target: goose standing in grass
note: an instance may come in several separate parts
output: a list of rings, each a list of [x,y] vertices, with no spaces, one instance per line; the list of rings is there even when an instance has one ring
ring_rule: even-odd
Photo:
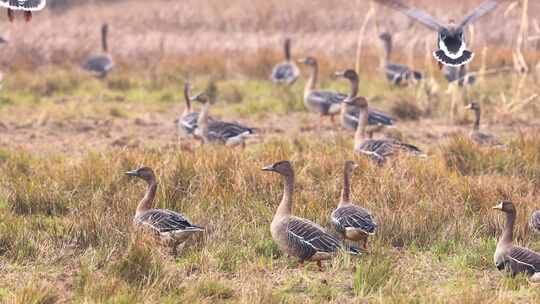
[[[308,57],[299,61],[299,62],[305,64],[311,69],[309,78],[304,89],[304,104],[308,110],[319,113],[320,117],[319,126],[322,126],[322,120],[324,116],[330,116],[332,123],[334,123],[334,116],[340,112],[341,103],[347,96],[338,92],[317,90],[318,72],[318,63],[316,59],[312,57]]]
[[[520,273],[524,273],[530,276],[529,281],[536,284],[540,283],[540,254],[537,253],[527,248],[516,246],[513,243],[513,231],[516,218],[516,210],[514,204],[509,201],[503,201],[492,208],[504,212],[506,215],[506,222],[501,237],[499,238],[494,256],[494,261],[498,270],[505,270],[509,272],[512,277]]]
[[[46,0],[0,0],[0,7],[4,7],[7,8],[7,13],[9,21],[12,22],[14,21],[14,11],[24,11],[24,17],[27,22],[31,21],[33,12],[42,10],[46,5]]]
[[[192,110],[190,93],[191,87],[189,82],[184,82],[184,97],[186,105],[182,114],[177,121],[179,130],[185,135],[190,137],[193,133],[197,128],[197,122],[199,117],[199,113]],[[209,124],[216,120],[210,116],[208,118]]]
[[[291,50],[290,52],[291,45],[291,41],[288,37],[284,43],[285,61],[276,65],[272,71],[271,78],[273,82],[277,84],[281,84],[292,85],[297,80],[300,75],[300,72],[296,64],[291,59]]]
[[[535,211],[531,216],[529,223],[530,228],[537,233],[540,234],[540,211]]]
[[[498,4],[505,0],[489,0],[485,1],[478,7],[468,14],[459,24],[455,24],[452,19],[449,25],[444,25],[440,22],[422,10],[410,6],[404,3],[400,0],[375,0],[375,2],[384,5],[401,12],[410,18],[437,32],[438,34],[437,45],[438,49],[432,53],[440,65],[460,66],[469,62],[474,56],[473,52],[466,49],[466,45],[464,37],[464,30],[467,26],[486,14],[495,9]]]
[[[423,79],[423,74],[418,71],[410,69],[408,66],[401,64],[391,63],[390,58],[392,50],[392,35],[387,32],[383,32],[379,37],[383,44],[383,48],[384,54],[383,58],[384,70],[387,78],[391,84],[396,85],[400,85],[405,83],[411,80],[419,81]]]
[[[505,147],[505,145],[499,141],[495,135],[483,132],[480,131],[480,127],[481,109],[480,104],[476,102],[471,102],[466,108],[474,112],[475,116],[475,121],[473,125],[473,130],[469,134],[470,139],[474,142],[479,145],[498,147]]]
[[[356,106],[360,110],[359,115],[359,121],[357,129],[355,133],[354,142],[354,152],[368,156],[380,165],[384,164],[387,158],[402,152],[412,155],[424,157],[426,156],[419,148],[413,145],[402,142],[396,139],[371,139],[366,137],[368,121],[368,101],[362,97],[358,97],[346,100],[343,102]]]
[[[83,69],[95,74],[98,78],[105,78],[110,71],[114,65],[112,57],[108,52],[108,41],[107,43],[108,29],[109,29],[108,24],[102,24],[101,32],[102,48],[103,54],[98,55],[90,57],[83,65]]]
[[[147,182],[148,186],[146,193],[143,198],[139,203],[137,207],[134,222],[139,227],[147,228],[156,235],[165,244],[171,247],[173,255],[176,255],[178,245],[184,242],[195,233],[199,233],[204,231],[204,227],[192,224],[188,219],[181,214],[177,212],[165,209],[153,209],[157,188],[157,181],[154,173],[152,169],[148,167],[142,167],[135,170],[126,172],[126,175],[140,178]]]
[[[220,121],[221,120],[210,120],[209,114],[210,102],[208,97],[204,92],[190,99],[203,103],[203,107],[198,117],[197,126],[193,133],[195,137],[199,139],[204,143],[217,143],[224,144],[228,146],[238,146],[245,147],[245,140],[255,133],[255,129],[247,127],[237,123]]]
[[[367,252],[369,251],[368,242],[368,236],[374,234],[377,227],[376,223],[370,212],[366,209],[358,206],[350,201],[350,195],[350,180],[353,172],[357,165],[351,161],[345,161],[343,176],[343,186],[341,194],[341,199],[336,209],[332,212],[331,217],[332,222],[335,228],[345,239],[358,242],[361,242],[360,249]]]
[[[359,112],[359,109],[352,105],[342,102],[341,107],[341,121],[342,125],[345,129],[353,131],[357,129]],[[394,124],[393,118],[388,114],[376,109],[370,107],[368,111],[368,125],[389,126]],[[344,78],[349,80],[351,85],[351,89],[350,93],[347,97],[347,99],[351,99],[357,97],[359,88],[359,78],[357,73],[352,68],[344,71],[335,73],[335,76]]]
[[[330,259],[339,249],[343,248],[342,243],[337,238],[330,234],[317,224],[309,220],[298,217],[292,215],[292,207],[294,187],[294,171],[289,161],[281,161],[271,165],[267,166],[262,169],[264,171],[275,172],[283,176],[284,186],[284,193],[280,204],[271,223],[271,233],[272,237],[280,249],[289,255],[298,258],[301,268],[305,261],[316,262],[320,270],[322,270],[322,261]],[[346,250],[352,254],[358,254],[358,249],[350,248]]]

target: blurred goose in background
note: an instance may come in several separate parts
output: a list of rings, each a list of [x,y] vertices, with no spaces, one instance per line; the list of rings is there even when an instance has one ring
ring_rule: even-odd
[[[476,80],[476,75],[467,72],[467,65],[462,65],[458,67],[452,66],[443,66],[443,74],[449,83],[457,82],[460,87],[473,85]]]
[[[384,164],[387,158],[403,152],[415,156],[425,157],[426,155],[416,146],[402,142],[396,139],[384,138],[386,139],[371,139],[366,137],[367,133],[368,117],[368,101],[362,97],[356,97],[354,98],[345,100],[344,102],[355,106],[359,108],[359,121],[354,140],[354,152],[368,156],[380,165]]]
[[[290,52],[291,45],[291,41],[288,37],[284,43],[285,61],[274,66],[272,71],[271,78],[274,83],[281,84],[292,85],[297,80],[300,75],[300,72],[296,64],[291,59],[291,50]]]
[[[338,250],[342,248],[342,243],[337,238],[325,231],[325,229],[312,221],[292,215],[292,207],[294,187],[294,171],[289,161],[281,161],[271,165],[267,166],[262,169],[264,171],[275,172],[283,176],[284,186],[284,191],[282,199],[271,223],[271,233],[272,237],[280,249],[289,255],[298,258],[301,267],[305,261],[311,261],[316,262],[320,270],[322,270],[322,261],[330,259]],[[358,254],[358,250],[350,247],[347,251],[352,254]]]
[[[535,211],[531,216],[530,220],[529,221],[529,225],[532,230],[540,234],[540,211]]]
[[[368,236],[374,234],[377,227],[375,221],[370,212],[366,209],[358,206],[350,200],[350,180],[353,172],[357,165],[351,161],[345,161],[343,175],[343,186],[341,194],[341,199],[336,209],[332,212],[331,217],[332,222],[335,228],[345,239],[358,242],[361,242],[360,250],[369,251],[368,242]]]
[[[184,97],[186,105],[182,114],[177,121],[178,127],[182,134],[187,136],[191,136],[197,127],[197,122],[199,117],[199,113],[192,110],[190,93],[191,87],[187,80],[184,84]],[[209,124],[215,121],[214,117],[209,116],[208,118]]]
[[[383,32],[379,37],[383,44],[384,55],[383,58],[384,69],[387,78],[391,84],[395,85],[399,85],[403,84],[412,79],[413,80],[419,81],[423,79],[423,74],[418,71],[410,69],[408,66],[401,64],[391,63],[390,58],[392,50],[392,35],[387,32]]]
[[[448,26],[444,25],[425,12],[414,7],[409,6],[401,0],[374,0],[375,2],[401,12],[414,20],[435,31],[439,34],[437,43],[438,49],[433,54],[439,65],[460,66],[469,62],[473,58],[474,54],[470,51],[466,49],[466,45],[464,37],[464,28],[486,14],[496,8],[497,4],[505,0],[489,0],[485,1],[478,7],[468,14],[460,23],[456,24],[451,20]]]
[[[204,92],[190,99],[200,102],[204,105],[198,117],[196,129],[193,132],[194,136],[202,141],[202,143],[217,143],[224,144],[228,146],[238,146],[245,147],[245,140],[255,133],[255,129],[237,123],[220,121],[221,120],[210,120],[209,114],[210,102],[209,98]]]
[[[359,109],[353,105],[343,102],[341,105],[341,122],[343,127],[348,130],[355,131],[357,128],[358,123]],[[394,124],[393,118],[388,114],[376,109],[369,107],[368,114],[368,124],[372,125],[389,126]],[[335,73],[335,76],[344,78],[349,80],[351,85],[351,89],[350,93],[347,97],[347,99],[351,99],[357,97],[359,88],[359,78],[357,73],[352,68],[344,71]]]
[[[504,212],[506,215],[506,222],[500,238],[499,238],[494,256],[494,262],[498,270],[506,270],[512,276],[523,273],[529,276],[529,282],[537,284],[540,283],[540,254],[526,248],[513,245],[513,231],[516,218],[516,210],[514,204],[509,201],[503,201],[492,208]]]
[[[33,12],[42,10],[46,5],[46,0],[0,0],[0,6],[7,8],[7,13],[9,21],[12,22],[14,21],[14,11],[24,11],[24,17],[27,22],[31,21]]]
[[[322,120],[324,116],[329,116],[334,124],[334,116],[339,112],[341,107],[340,104],[347,96],[339,92],[329,91],[317,90],[318,72],[318,64],[316,59],[312,57],[307,57],[307,58],[299,60],[299,62],[306,65],[311,69],[309,78],[304,89],[304,104],[308,110],[321,114],[320,115],[319,127],[322,125]]]
[[[153,209],[157,188],[157,181],[154,173],[152,169],[148,167],[142,167],[135,170],[126,172],[126,175],[140,178],[146,182],[148,186],[145,194],[143,198],[139,203],[137,207],[134,219],[134,224],[139,227],[146,228],[151,232],[158,236],[161,242],[171,247],[173,255],[176,255],[178,245],[184,242],[193,234],[203,232],[204,228],[200,226],[192,224],[188,219],[181,214],[177,212],[165,209]]]
[[[8,44],[8,40],[7,40],[4,38],[0,36],[0,44]]]
[[[107,44],[108,28],[109,30],[108,24],[102,24],[101,32],[102,48],[103,54],[98,55],[90,57],[83,65],[83,69],[95,74],[98,78],[105,78],[110,71],[114,66],[113,60],[111,56],[108,52],[108,42]]]
[[[473,130],[469,134],[470,139],[474,142],[479,145],[499,147],[505,147],[505,145],[499,141],[499,139],[494,135],[489,133],[481,132],[480,129],[480,123],[481,111],[480,104],[476,102],[472,102],[465,108],[474,112],[475,116],[475,121],[473,125]]]

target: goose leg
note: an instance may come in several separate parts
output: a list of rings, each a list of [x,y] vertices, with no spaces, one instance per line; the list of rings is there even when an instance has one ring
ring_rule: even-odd
[[[335,121],[335,115],[331,114],[333,115],[330,115],[330,118],[333,126],[335,126],[336,122]]]
[[[13,10],[8,8],[7,11],[7,15],[10,22],[13,22],[14,21],[14,17]]]
[[[305,268],[304,267],[304,261],[303,260],[299,260],[298,264],[298,268],[301,269]]]
[[[324,268],[321,261],[319,261],[321,260],[317,261],[317,265],[319,269],[319,271],[323,272],[324,270]]]
[[[24,17],[26,22],[30,22],[32,18],[32,12],[30,11],[24,11]]]

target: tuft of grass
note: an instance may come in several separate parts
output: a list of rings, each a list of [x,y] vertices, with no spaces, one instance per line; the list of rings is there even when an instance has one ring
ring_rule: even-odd
[[[202,299],[213,300],[223,300],[230,299],[234,297],[234,290],[222,283],[217,281],[207,281],[199,284],[196,289],[197,293]]]
[[[52,304],[57,303],[59,298],[53,286],[49,285],[44,285],[38,282],[31,281],[24,287],[14,292],[13,298],[11,302],[19,304]]]
[[[131,243],[124,257],[115,263],[112,267],[113,273],[119,278],[130,284],[137,286],[152,285],[156,280],[160,279],[164,271],[161,262],[157,256],[155,251],[153,251],[151,246],[145,244],[139,240],[137,240]]]
[[[354,290],[360,297],[364,297],[378,293],[387,283],[393,274],[394,263],[391,257],[381,253],[371,256],[363,256],[356,266],[356,271],[354,277]]]
[[[391,113],[400,120],[416,120],[420,119],[423,114],[422,109],[415,103],[411,102],[407,100],[402,99],[392,104]]]

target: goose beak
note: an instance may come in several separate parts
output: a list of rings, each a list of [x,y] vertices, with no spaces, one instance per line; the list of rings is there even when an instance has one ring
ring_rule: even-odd
[[[125,172],[126,175],[131,176],[138,177],[139,175],[137,171],[138,170],[133,170]]]
[[[274,171],[274,167],[273,165],[269,165],[264,167],[260,170],[265,171]]]
[[[472,109],[472,104],[469,104],[465,106],[465,109]]]
[[[297,62],[301,64],[305,64],[307,60],[307,58],[300,58],[302,59],[298,59]]]
[[[497,205],[491,208],[497,210],[502,210],[503,208],[503,204],[502,202]]]
[[[352,168],[354,169],[356,169],[360,166],[358,164],[354,163],[353,162]]]
[[[352,100],[352,99],[347,98],[342,101],[343,103],[348,105],[352,105],[354,104]]]
[[[346,74],[345,73],[344,71],[338,71],[340,72],[335,72],[333,75],[333,76],[338,77],[342,77]]]

